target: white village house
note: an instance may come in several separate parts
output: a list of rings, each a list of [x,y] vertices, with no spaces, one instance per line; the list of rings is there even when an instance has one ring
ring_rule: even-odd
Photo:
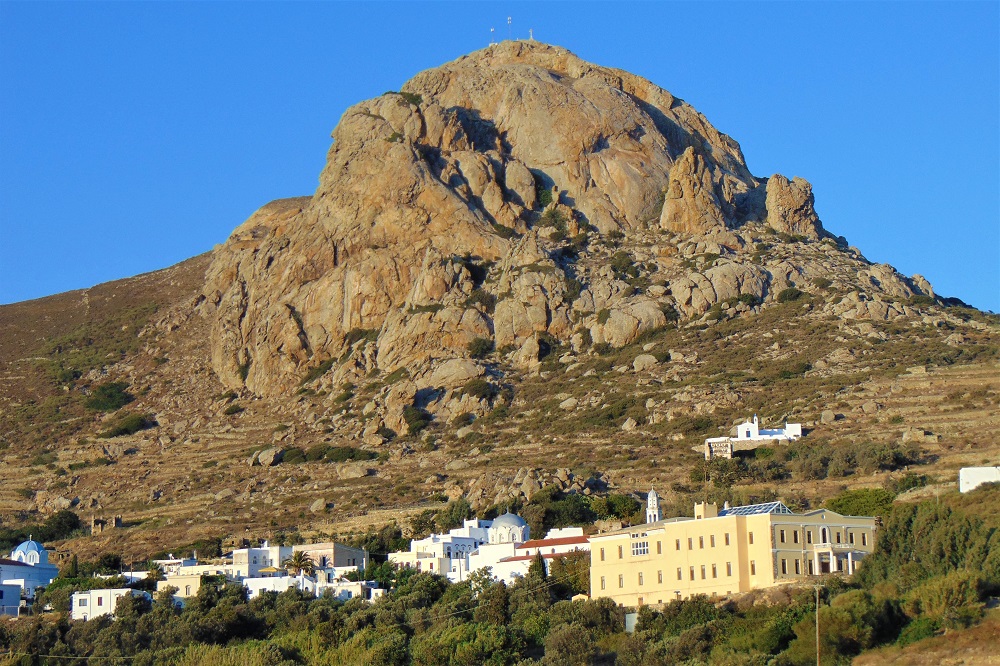
[[[961,468],[959,472],[959,489],[960,493],[967,493],[984,484],[989,483],[1000,483],[1000,466],[993,467],[971,467]]]
[[[115,588],[111,589],[97,589],[73,593],[71,600],[71,620],[86,620],[105,615],[114,614],[119,600],[126,595],[141,596],[151,600],[151,595],[144,591],[127,588]]]
[[[769,443],[780,443],[794,441],[803,436],[802,427],[799,423],[785,423],[784,428],[768,429],[760,428],[756,413],[752,420],[748,420],[735,426],[735,436],[709,438],[705,440],[704,449],[705,460],[710,460],[714,458],[732,458],[734,452],[752,450]]]

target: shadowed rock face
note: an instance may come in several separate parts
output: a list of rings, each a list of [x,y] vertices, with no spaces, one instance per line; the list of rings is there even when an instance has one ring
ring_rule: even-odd
[[[740,245],[731,232],[748,223],[763,222],[776,230],[817,239],[822,233],[808,182],[775,176],[765,181],[751,176],[738,145],[683,101],[640,77],[585,62],[563,49],[533,42],[505,42],[416,75],[400,93],[388,93],[350,108],[341,118],[315,195],[270,203],[248,219],[216,253],[206,281],[202,311],[212,319],[212,364],[225,384],[272,396],[295,388],[307,368],[351,351],[354,373],[392,370],[464,355],[468,343],[478,337],[518,349],[546,334],[567,341],[581,320],[595,342],[623,345],[665,322],[660,302],[623,284],[621,273],[568,267],[537,234],[544,222],[557,220],[544,240],[563,224],[560,238],[590,228],[593,236],[621,232],[626,239],[650,229],[707,237],[714,247]],[[680,283],[676,309],[689,316],[702,311],[730,291],[767,296],[770,278],[765,270],[724,268]],[[538,199],[543,190],[555,191],[555,199],[543,215]],[[474,263],[495,262],[486,280]],[[603,309],[609,312],[594,323],[587,319]],[[703,286],[720,280],[725,289]]]

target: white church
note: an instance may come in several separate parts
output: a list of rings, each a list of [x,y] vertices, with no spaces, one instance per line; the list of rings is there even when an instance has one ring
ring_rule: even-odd
[[[411,541],[410,550],[390,553],[388,558],[391,563],[445,576],[452,582],[462,582],[472,572],[488,567],[494,578],[509,584],[526,574],[534,558],[541,555],[547,569],[553,559],[575,551],[589,551],[589,542],[581,527],[572,527],[550,530],[543,539],[530,540],[530,528],[525,520],[518,515],[508,512],[492,520],[467,519],[461,528],[451,529],[448,534],[433,534],[423,539]]]
[[[761,428],[756,413],[752,420],[748,420],[735,426],[735,436],[709,438],[705,440],[704,449],[705,460],[710,460],[714,458],[732,458],[734,452],[752,450],[769,443],[782,443],[797,440],[803,436],[801,423],[785,423],[783,428],[767,429]]]
[[[30,539],[20,544],[12,551],[9,559],[0,559],[0,584],[7,586],[19,586],[24,599],[34,599],[36,588],[47,586],[58,574],[58,568],[48,562],[48,553],[43,544]]]

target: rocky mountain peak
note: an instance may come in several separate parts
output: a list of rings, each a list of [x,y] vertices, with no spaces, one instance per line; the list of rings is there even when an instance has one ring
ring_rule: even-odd
[[[341,118],[314,196],[275,202],[256,212],[215,254],[199,309],[212,321],[212,365],[225,384],[265,395],[282,394],[297,386],[308,369],[341,358],[336,377],[426,367],[464,356],[477,338],[512,352],[513,361],[528,368],[551,339],[620,346],[672,320],[700,316],[717,303],[748,294],[747,302],[766,302],[778,290],[838,266],[863,259],[845,255],[831,239],[823,247],[837,259],[808,267],[794,256],[768,262],[748,254],[768,232],[796,242],[817,242],[826,236],[813,206],[812,186],[801,178],[757,178],[750,174],[737,142],[717,130],[687,103],[639,76],[587,63],[564,49],[535,42],[503,42],[416,75],[402,89],[352,106]],[[916,286],[895,276],[874,290],[915,292]]]

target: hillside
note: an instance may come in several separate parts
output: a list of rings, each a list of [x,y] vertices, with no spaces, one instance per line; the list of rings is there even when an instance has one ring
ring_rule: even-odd
[[[583,493],[658,491],[676,513],[704,494],[735,501],[778,496],[794,507],[816,506],[847,487],[891,486],[908,473],[951,487],[961,464],[1000,464],[1000,324],[996,318],[935,294],[927,281],[866,260],[861,251],[821,225],[808,182],[800,178],[752,176],[736,141],[718,131],[690,105],[640,77],[584,62],[560,47],[508,41],[417,75],[399,91],[361,102],[343,115],[314,195],[267,203],[211,253],[158,272],[0,309],[0,513],[4,526],[39,522],[56,510],[70,507],[86,519],[121,514],[126,527],[72,542],[82,557],[113,547],[131,559],[212,537],[266,536],[285,531],[346,535],[465,496],[478,511],[525,504],[545,486]],[[809,431],[802,444],[730,469],[708,469],[693,447],[755,412],[768,424],[800,420]]]

